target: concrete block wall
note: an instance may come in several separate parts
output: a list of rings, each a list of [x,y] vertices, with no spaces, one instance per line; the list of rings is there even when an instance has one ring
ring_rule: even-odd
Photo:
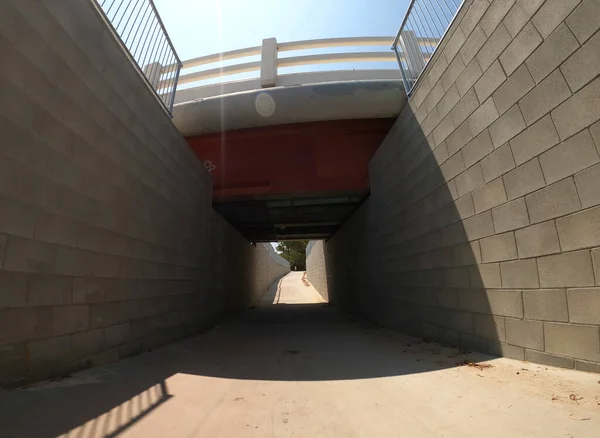
[[[290,263],[278,254],[270,243],[256,243],[256,256],[253,270],[254,276],[253,287],[254,285],[254,291],[251,296],[252,301],[251,305],[257,303],[271,285],[277,280],[290,272]]]
[[[600,372],[600,1],[594,0],[467,0],[397,121],[370,164],[371,196],[326,245],[325,257],[330,275],[329,293],[333,301],[387,325],[469,348],[547,364]]]
[[[26,1],[10,0],[0,3],[0,213],[0,384],[54,375],[128,356],[209,327],[230,311],[251,303],[275,274],[276,268],[259,273],[256,267],[273,261],[245,240],[211,208],[212,181],[126,57],[88,0]]]
[[[328,289],[327,266],[325,260],[325,252],[324,241],[320,240],[316,241],[310,241],[306,249],[306,265],[307,279],[326,301],[328,299]]]
[[[227,222],[217,213],[212,209],[213,222],[210,229],[213,235],[211,246],[209,282],[211,305],[205,308],[217,316],[217,322],[222,315],[234,310],[241,310],[252,306],[258,302],[273,283],[290,271],[290,264],[277,254],[270,244],[252,244],[246,240]]]

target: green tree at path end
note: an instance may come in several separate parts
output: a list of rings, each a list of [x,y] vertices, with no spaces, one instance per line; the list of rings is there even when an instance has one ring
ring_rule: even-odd
[[[309,240],[296,240],[292,241],[282,241],[277,243],[276,251],[286,260],[290,262],[290,269],[297,271],[306,269],[306,248],[308,244]]]

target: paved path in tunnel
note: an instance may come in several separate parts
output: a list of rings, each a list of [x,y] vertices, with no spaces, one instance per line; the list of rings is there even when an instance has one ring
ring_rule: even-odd
[[[258,307],[268,307],[274,304],[313,304],[324,303],[325,301],[312,285],[307,281],[305,272],[290,272],[284,277],[273,284],[269,290],[262,298]]]
[[[60,381],[42,383],[30,388],[0,393],[0,437],[58,436],[81,437],[119,436],[136,437],[470,437],[597,437],[600,429],[600,376],[462,352],[439,344],[425,342],[341,316],[302,281],[302,273],[291,273],[269,291],[260,305],[239,317],[225,322],[208,333],[173,344],[168,347],[102,367],[87,370]],[[492,367],[458,365],[469,360]],[[269,304],[276,295],[282,304]]]

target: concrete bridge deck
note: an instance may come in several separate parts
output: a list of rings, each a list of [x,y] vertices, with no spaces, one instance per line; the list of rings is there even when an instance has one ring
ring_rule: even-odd
[[[303,272],[291,272],[266,295],[260,306],[224,323],[208,333],[144,355],[78,373],[64,380],[42,383],[26,389],[0,393],[0,429],[2,438],[55,436],[84,437],[260,437],[392,437],[407,436],[430,437],[593,437],[600,430],[598,376],[475,354],[464,354],[453,348],[430,343],[342,317],[331,307],[324,305],[316,290],[302,281]],[[484,369],[456,364],[470,360],[492,366]]]

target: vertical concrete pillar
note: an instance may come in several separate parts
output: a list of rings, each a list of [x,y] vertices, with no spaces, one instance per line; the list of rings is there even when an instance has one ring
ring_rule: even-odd
[[[154,89],[158,91],[158,87],[162,73],[162,66],[160,62],[155,62],[145,66],[143,70],[144,74]]]
[[[261,71],[260,76],[261,86],[264,88],[272,87],[276,86],[277,70],[277,43],[276,38],[266,38],[268,39],[263,39],[261,57]]]

